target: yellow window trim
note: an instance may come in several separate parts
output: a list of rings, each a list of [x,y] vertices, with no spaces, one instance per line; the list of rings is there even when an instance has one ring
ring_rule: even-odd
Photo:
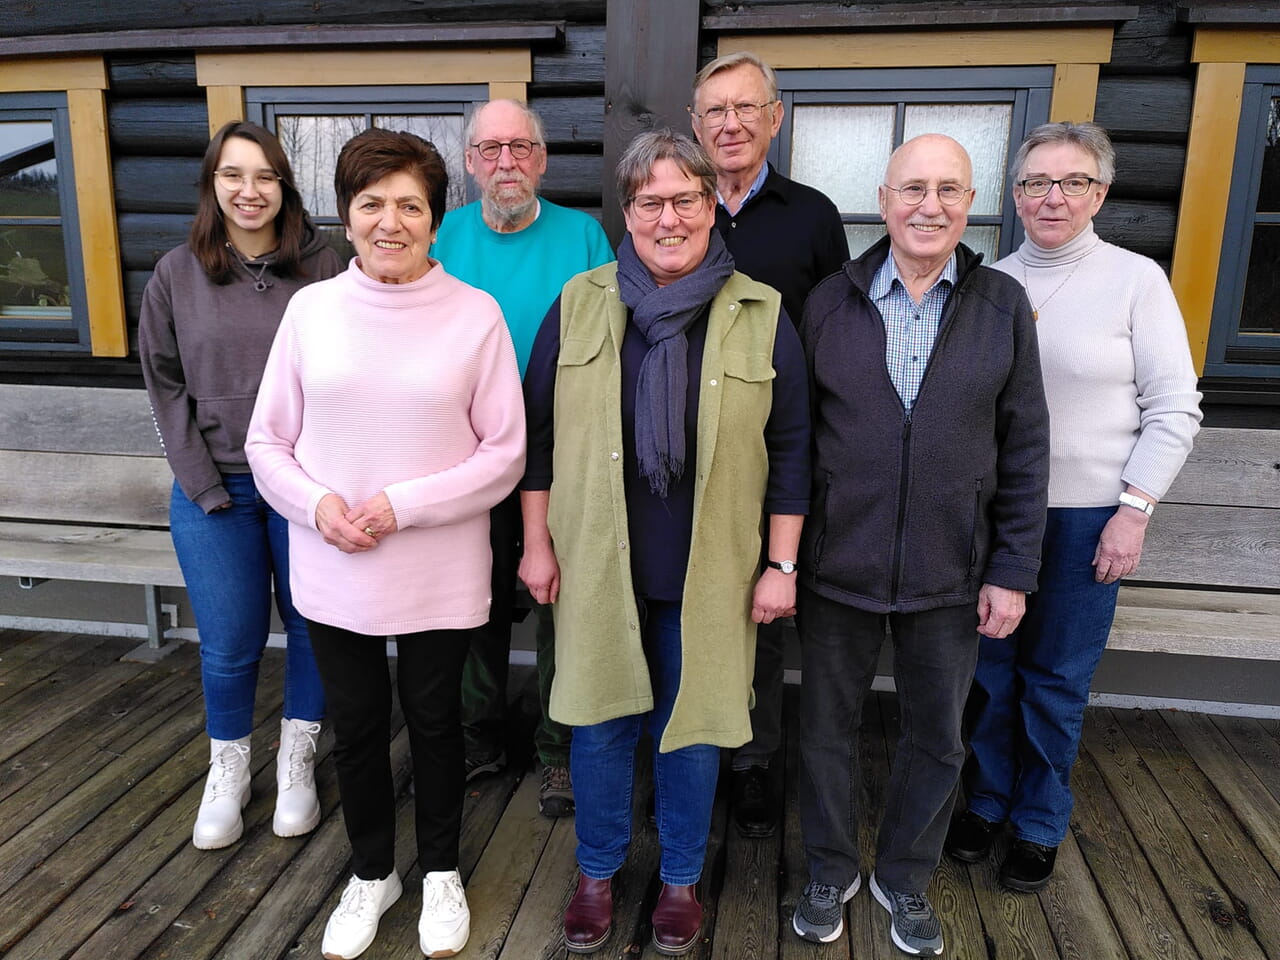
[[[424,48],[413,50],[269,52],[239,53],[213,52],[196,54],[197,82],[206,88],[210,135],[228,121],[244,119],[243,87],[248,86],[313,86],[487,84],[489,99],[506,98],[525,100],[532,75],[532,54],[528,47],[444,49]]]
[[[122,274],[103,90],[109,85],[104,60],[101,56],[0,61],[0,92],[66,92],[84,277],[92,356],[124,357],[128,350]]]
[[[1221,258],[1247,64],[1280,62],[1280,31],[1210,28],[1196,29],[1191,60],[1198,64],[1196,84],[1171,273],[1171,281],[1187,326],[1196,373],[1203,374]]]

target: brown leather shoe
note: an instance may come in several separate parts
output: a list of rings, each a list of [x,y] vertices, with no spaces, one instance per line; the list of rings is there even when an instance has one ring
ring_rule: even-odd
[[[599,949],[610,936],[613,910],[613,880],[592,880],[580,873],[578,888],[565,909],[563,926],[566,949],[576,954],[589,954]]]
[[[652,916],[653,942],[659,953],[668,956],[680,956],[688,952],[699,939],[702,917],[702,907],[696,896],[696,885],[678,885],[664,884]]]

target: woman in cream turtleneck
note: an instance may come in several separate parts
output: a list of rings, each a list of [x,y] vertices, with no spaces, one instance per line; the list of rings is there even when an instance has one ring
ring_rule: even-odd
[[[1091,681],[1110,631],[1120,579],[1136,570],[1153,508],[1169,487],[1189,452],[1202,414],[1182,316],[1164,272],[1154,261],[1101,240],[1091,225],[1114,178],[1114,152],[1105,130],[1092,123],[1043,124],[1031,133],[1015,157],[1013,197],[1027,236],[1020,248],[994,266],[1022,282],[1034,310],[1051,424],[1049,506],[1038,591],[1030,596],[1022,625],[1006,639],[983,638],[971,702],[975,718],[964,781],[969,807],[953,821],[946,852],[967,863],[983,860],[1005,821],[1013,826],[1014,842],[1000,869],[1000,883],[1016,891],[1031,892],[1047,884],[1074,805],[1069,783]]]

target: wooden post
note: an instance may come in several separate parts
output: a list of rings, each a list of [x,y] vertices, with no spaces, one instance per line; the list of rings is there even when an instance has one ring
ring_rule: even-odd
[[[687,110],[693,78],[698,66],[699,4],[681,0],[608,0],[606,11],[606,47],[604,165],[602,195],[604,224],[611,241],[617,245],[625,230],[614,183],[614,170],[625,147],[639,132],[666,127],[692,136]]]

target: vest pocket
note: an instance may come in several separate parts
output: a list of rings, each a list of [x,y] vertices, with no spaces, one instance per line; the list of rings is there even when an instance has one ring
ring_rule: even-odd
[[[756,353],[751,354],[732,351],[724,351],[721,356],[725,375],[746,382],[764,382],[776,378],[776,372],[772,365],[772,358],[767,355]]]
[[[601,351],[604,341],[604,332],[602,328],[599,335],[588,338],[567,337],[561,341],[557,365],[562,367],[567,366],[580,366],[591,362]]]

